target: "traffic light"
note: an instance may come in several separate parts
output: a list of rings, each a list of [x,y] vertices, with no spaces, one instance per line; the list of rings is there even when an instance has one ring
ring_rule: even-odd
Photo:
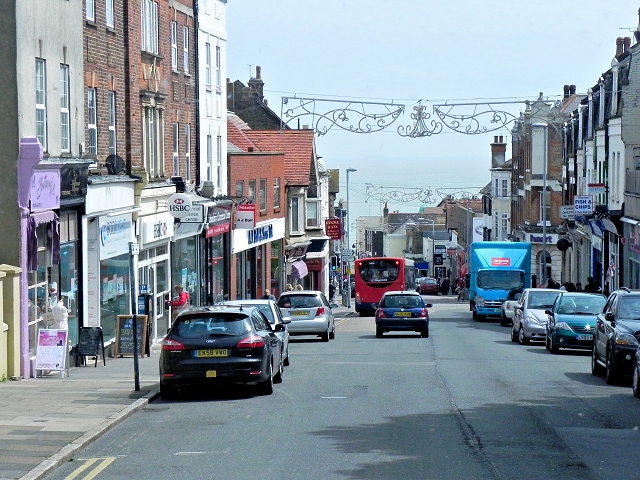
[[[332,272],[336,272],[338,269],[339,263],[339,259],[337,255],[332,255],[331,258],[331,268]]]

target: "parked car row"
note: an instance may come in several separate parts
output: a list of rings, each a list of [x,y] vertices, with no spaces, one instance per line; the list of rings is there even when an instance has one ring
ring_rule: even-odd
[[[524,344],[534,341],[544,341],[547,350],[554,354],[558,353],[562,349],[579,349],[591,351],[591,371],[594,376],[603,376],[607,384],[631,383],[634,396],[640,399],[640,292],[622,288],[613,292],[607,297],[597,293],[571,292],[549,289],[530,288],[523,291],[516,303],[511,305],[513,316],[511,331],[511,340]],[[503,305],[503,324],[510,307]]]
[[[160,365],[160,392],[163,398],[172,398],[178,389],[198,385],[214,385],[236,383],[255,385],[257,394],[269,395],[273,393],[273,384],[283,382],[284,367],[290,364],[289,337],[293,335],[318,335],[325,341],[335,338],[335,323],[330,304],[321,291],[304,291],[284,292],[277,301],[265,299],[228,301],[214,306],[193,308],[180,313],[173,322],[161,344]]]

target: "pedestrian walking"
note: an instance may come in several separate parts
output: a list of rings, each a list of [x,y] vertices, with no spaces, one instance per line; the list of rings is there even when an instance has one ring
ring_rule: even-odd
[[[264,293],[261,298],[263,299],[274,300],[274,301],[276,300],[275,296],[271,294],[269,289],[265,289],[264,292]]]
[[[329,285],[328,290],[329,288],[329,301],[332,302],[334,301],[335,290],[336,288],[334,283],[332,281]]]
[[[456,288],[456,293],[458,294],[457,301],[464,301],[464,296],[463,294],[466,287],[466,284],[464,278],[460,277]]]

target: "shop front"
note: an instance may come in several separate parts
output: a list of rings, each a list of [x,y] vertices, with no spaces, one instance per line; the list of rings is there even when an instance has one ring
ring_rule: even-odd
[[[117,179],[93,180],[87,190],[85,214],[81,222],[83,234],[81,245],[85,268],[82,272],[82,313],[84,321],[82,326],[98,326],[102,328],[105,344],[110,344],[115,338],[117,315],[131,315],[131,289],[129,244],[134,241],[133,222],[132,213],[137,210],[134,206],[134,190],[135,180],[124,177]]]
[[[307,249],[305,257],[305,262],[307,266],[308,274],[306,284],[308,289],[323,291],[328,296],[329,272],[329,237],[312,238]]]
[[[278,296],[281,290],[283,267],[283,241],[285,234],[285,218],[277,218],[258,223],[255,228],[247,229],[233,229],[232,234],[232,260],[235,264],[231,274],[236,274],[233,283],[232,296],[238,299],[260,298],[263,294],[265,289],[269,289],[274,296]]]
[[[230,270],[229,266],[231,235],[231,204],[227,205],[209,205],[207,211],[206,226],[201,237],[204,247],[200,256],[203,265],[202,272],[203,284],[202,295],[206,305],[218,303],[230,298]]]

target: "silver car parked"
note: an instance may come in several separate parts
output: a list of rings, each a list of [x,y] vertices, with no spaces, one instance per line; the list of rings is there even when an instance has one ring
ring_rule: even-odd
[[[291,323],[288,325],[289,335],[318,335],[326,342],[335,338],[335,324],[333,315],[330,304],[324,294],[320,291],[308,290],[292,291],[283,293],[278,300],[278,305],[282,311],[283,315],[291,318]]]
[[[282,362],[284,366],[290,365],[289,350],[289,335],[288,326],[292,320],[288,317],[283,315],[275,300],[261,299],[249,299],[247,300],[242,300],[224,301],[225,305],[241,306],[245,305],[248,306],[257,307],[265,316],[274,330],[276,330],[276,334],[280,339],[282,343]],[[275,328],[278,324],[283,324],[284,328],[280,329]]]
[[[527,288],[523,292],[516,306],[512,323],[511,336],[511,340],[519,342],[521,344],[526,344],[530,341],[546,341],[546,328],[548,316],[544,311],[551,309],[554,302],[561,291],[557,289],[533,288]]]

